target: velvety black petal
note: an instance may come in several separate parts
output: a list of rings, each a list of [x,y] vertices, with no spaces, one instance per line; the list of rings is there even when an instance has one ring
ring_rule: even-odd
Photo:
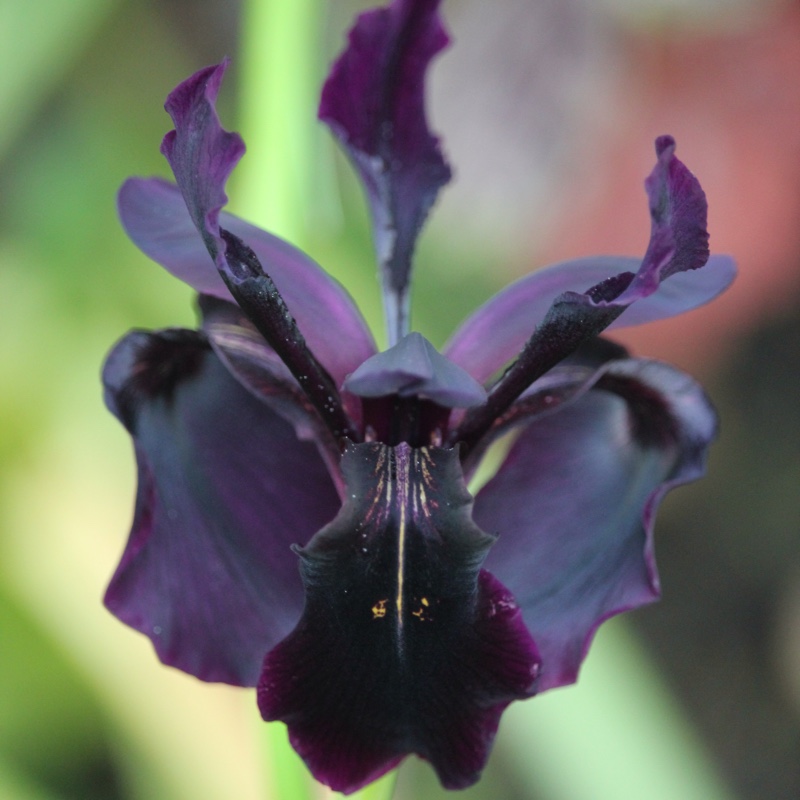
[[[103,374],[107,403],[134,438],[139,480],[133,524],[127,546],[106,594],[106,605],[119,619],[150,637],[161,660],[205,680],[250,686],[256,683],[265,653],[297,624],[303,605],[302,586],[291,544],[304,542],[336,514],[340,500],[313,443],[298,441],[293,426],[238,384],[216,357],[201,333],[176,330],[157,333],[133,332],[112,349]]]
[[[424,108],[424,79],[430,60],[449,42],[438,15],[439,0],[395,0],[389,6],[362,13],[350,33],[348,47],[334,65],[322,93],[319,115],[331,128],[354,163],[366,191],[372,215],[376,248],[381,268],[387,319],[392,344],[406,332],[408,287],[414,243],[440,188],[450,179],[451,172],[441,154],[438,140],[428,129]]]
[[[515,594],[542,656],[541,690],[573,682],[597,627],[608,617],[655,600],[660,593],[652,540],[656,510],[667,490],[703,475],[707,450],[716,432],[716,415],[702,389],[689,376],[658,362],[629,359],[609,361],[595,377],[593,389],[580,391],[551,414],[539,415],[523,430],[494,478],[475,496],[474,519],[484,529],[499,536],[485,563]]]
[[[480,566],[493,540],[471,521],[471,498],[464,485],[457,450],[374,444],[351,445],[341,463],[349,492],[340,514],[299,552],[307,602],[299,626],[267,656],[258,694],[263,717],[286,721],[292,743],[318,779],[339,791],[352,792],[387,771],[409,752],[430,760],[445,787],[458,788],[476,781],[484,764],[502,711],[511,700],[532,694],[539,657],[510,592]]]

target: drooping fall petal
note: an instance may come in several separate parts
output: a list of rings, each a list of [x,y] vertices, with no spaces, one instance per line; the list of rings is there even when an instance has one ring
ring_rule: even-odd
[[[103,373],[107,404],[133,436],[137,458],[139,481],[133,525],[127,547],[106,594],[105,603],[120,619],[150,637],[161,660],[205,680],[251,686],[256,684],[265,652],[290,631],[303,611],[303,592],[292,544],[305,542],[336,514],[340,501],[315,444],[298,441],[293,426],[238,384],[211,350],[204,336],[192,331],[173,330],[154,333],[133,332],[123,339],[110,354]]]
[[[611,362],[604,367],[594,387],[552,414],[542,416],[525,427],[497,473],[476,496],[473,516],[479,527],[499,537],[485,564],[514,593],[542,656],[542,673],[538,689],[542,690],[573,682],[597,626],[610,616],[655,600],[660,594],[651,534],[658,503],[669,489],[702,476],[707,448],[716,433],[716,416],[701,388],[690,377],[662,363],[629,359]]]
[[[503,709],[510,701],[530,695],[538,669],[538,654],[509,591],[480,567],[492,540],[470,520],[471,498],[463,483],[457,451],[438,448],[413,449],[405,443],[393,448],[375,443],[350,446],[341,463],[347,485],[346,502],[336,519],[299,551],[307,601],[299,626],[267,656],[259,688],[259,705],[265,718],[285,720],[292,743],[317,778],[338,791],[352,792],[381,775],[410,752],[431,761],[445,787],[460,788],[475,782],[484,764]]]

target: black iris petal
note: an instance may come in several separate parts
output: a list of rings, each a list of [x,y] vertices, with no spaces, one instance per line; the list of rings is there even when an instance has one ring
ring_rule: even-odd
[[[455,449],[396,447],[373,443],[350,446],[342,460],[349,496],[338,516],[299,551],[306,594],[305,611],[295,631],[267,655],[259,689],[259,704],[264,718],[286,721],[292,742],[317,777],[338,791],[354,791],[395,765],[404,755],[414,752],[432,763],[445,787],[460,788],[476,781],[484,764],[503,708],[513,700],[531,695],[539,657],[510,592],[480,567],[493,539],[471,521],[471,498],[464,485]]]

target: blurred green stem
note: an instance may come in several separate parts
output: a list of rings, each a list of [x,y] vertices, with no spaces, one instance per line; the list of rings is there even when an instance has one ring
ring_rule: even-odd
[[[602,625],[576,686],[545,693],[529,703],[515,703],[506,713],[501,728],[501,738],[521,779],[528,785],[537,787],[537,795],[554,800],[733,800],[733,796],[717,774],[697,733],[624,620],[616,619]]]
[[[315,109],[319,90],[319,45],[323,7],[319,0],[251,0],[243,3],[240,102],[240,130],[249,147],[244,167],[238,174],[237,206],[239,211],[271,232],[302,247],[307,236],[309,212],[313,199]]]
[[[395,788],[397,777],[397,772],[395,770],[382,777],[352,796],[352,800],[391,800]]]

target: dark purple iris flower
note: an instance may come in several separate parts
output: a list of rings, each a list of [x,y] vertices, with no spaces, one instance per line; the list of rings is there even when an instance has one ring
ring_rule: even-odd
[[[409,326],[408,294],[413,246],[433,201],[451,174],[423,114],[423,83],[429,60],[448,43],[435,0],[395,0],[389,7],[361,14],[323,90],[320,115],[340,140],[364,184],[373,220],[391,347],[380,353],[348,294],[305,254],[225,212],[225,182],[245,149],[239,135],[221,129],[214,104],[226,64],[203,69],[176,88],[165,105],[175,124],[161,146],[178,182],[131,178],[119,193],[120,218],[137,247],[200,293],[201,329],[129,333],[111,352],[103,373],[107,404],[134,437],[139,483],[131,536],[105,598],[110,611],[151,638],[162,661],[205,680],[255,687],[264,719],[285,721],[293,744],[318,780],[349,793],[378,777],[412,752],[430,761],[446,787],[464,787],[479,778],[502,712],[511,701],[574,681],[593,635],[603,619],[657,599],[659,587],[651,537],[657,506],[668,489],[700,477],[717,422],[704,392],[691,378],[663,363],[637,359],[597,335],[605,329],[668,317],[706,303],[729,285],[735,271],[730,259],[708,256],[705,195],[666,135],[656,141],[657,164],[645,182],[653,224],[644,259],[600,257],[557,264],[519,280],[470,316],[440,353]],[[508,432],[513,440],[495,475],[472,498],[466,487],[490,444]]]

